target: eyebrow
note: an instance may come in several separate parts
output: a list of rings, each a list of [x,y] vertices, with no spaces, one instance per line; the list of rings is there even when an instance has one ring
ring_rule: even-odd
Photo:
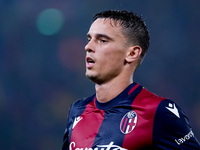
[[[95,36],[97,39],[101,38],[105,38],[109,40],[113,40],[111,37],[105,34],[95,34]],[[91,36],[88,32],[87,37],[90,38],[91,38]]]

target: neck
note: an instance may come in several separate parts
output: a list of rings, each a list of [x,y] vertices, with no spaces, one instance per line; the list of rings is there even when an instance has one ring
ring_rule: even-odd
[[[95,85],[96,95],[98,101],[102,103],[108,102],[109,101],[116,97],[118,95],[127,87],[132,83],[133,83],[133,79],[131,77],[130,80],[125,81],[123,80],[117,80],[117,81],[113,79],[113,80],[106,83],[98,84]]]

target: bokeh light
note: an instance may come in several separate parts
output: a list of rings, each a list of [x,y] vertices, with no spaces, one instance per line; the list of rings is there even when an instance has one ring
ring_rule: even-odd
[[[55,34],[59,32],[63,26],[64,20],[64,16],[60,10],[52,8],[48,8],[50,9],[46,9],[42,11],[39,15],[37,19],[37,25],[38,29],[42,34],[47,35],[51,35]]]

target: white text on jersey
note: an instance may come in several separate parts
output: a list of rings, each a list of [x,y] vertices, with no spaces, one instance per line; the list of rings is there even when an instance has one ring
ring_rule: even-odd
[[[183,137],[179,139],[175,139],[175,140],[178,145],[182,144],[188,140],[192,137],[194,137],[194,134],[191,130],[188,134]]]
[[[114,144],[114,142],[110,142],[110,144],[108,145],[97,145],[97,147],[93,149],[91,148],[86,148],[88,147],[84,148],[75,148],[75,150],[100,150],[98,149],[103,150],[113,150],[111,149],[116,150],[128,150],[126,149],[116,145],[112,145]],[[75,142],[71,142],[69,146],[69,150],[72,150],[75,146]]]

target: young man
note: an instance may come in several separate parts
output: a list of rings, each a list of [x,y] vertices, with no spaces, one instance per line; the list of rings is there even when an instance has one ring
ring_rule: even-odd
[[[147,27],[140,17],[133,13],[125,11],[106,11],[95,15],[94,20],[87,35],[88,39],[88,43],[85,47],[86,53],[86,76],[95,83],[95,87],[96,93],[90,97],[79,100],[72,104],[68,115],[68,119],[64,137],[63,150],[126,150],[149,149],[200,149],[199,143],[195,137],[186,117],[181,109],[177,104],[170,100],[156,95],[148,91],[143,87],[137,83],[133,82],[133,75],[136,69],[141,63],[147,51],[149,44],[149,37]]]

